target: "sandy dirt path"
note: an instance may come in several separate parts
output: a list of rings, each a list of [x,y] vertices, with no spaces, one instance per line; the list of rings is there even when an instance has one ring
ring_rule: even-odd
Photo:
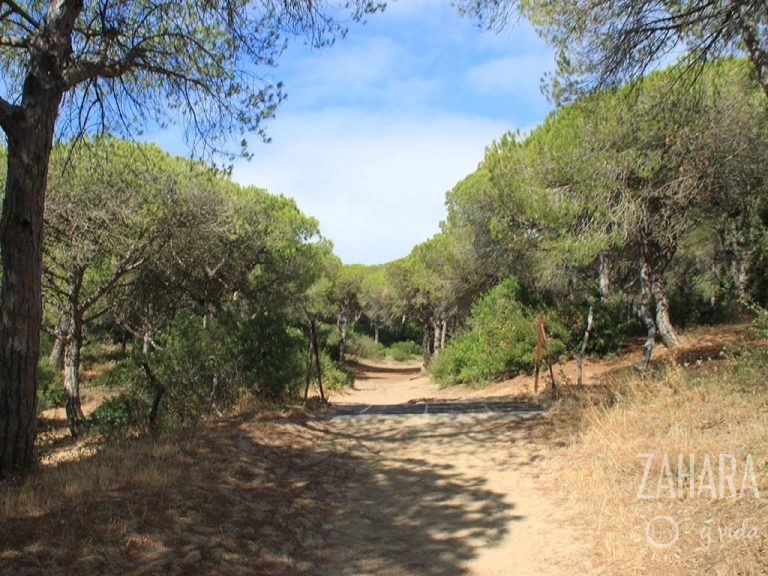
[[[542,416],[533,405],[523,412],[510,411],[509,389],[498,389],[490,394],[464,389],[440,390],[426,378],[418,376],[418,367],[359,365],[354,390],[331,397],[338,415],[307,425],[335,441],[336,446],[360,457],[360,462],[372,472],[374,482],[351,483],[345,493],[346,505],[360,513],[329,519],[325,526],[334,541],[329,543],[333,553],[318,574],[358,575],[463,574],[482,576],[590,574],[585,545],[552,494],[539,485],[551,455],[540,437]]]

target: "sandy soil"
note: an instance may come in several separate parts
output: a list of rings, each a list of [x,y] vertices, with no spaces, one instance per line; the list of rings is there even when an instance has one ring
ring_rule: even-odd
[[[425,576],[580,575],[601,572],[588,564],[594,544],[566,502],[567,488],[558,484],[558,456],[552,419],[532,399],[533,379],[527,376],[477,389],[462,387],[439,390],[412,365],[369,363],[356,366],[355,389],[333,396],[331,410],[318,414],[296,411],[232,418],[156,444],[146,439],[99,451],[68,440],[60,414],[50,414],[40,439],[41,467],[29,479],[30,485],[18,505],[3,509],[3,491],[17,488],[0,484],[0,575],[187,575]],[[593,383],[608,370],[630,370],[637,354],[585,366],[585,383]],[[716,353],[724,337],[712,330],[692,337],[696,348],[683,362],[697,362],[703,353]],[[573,361],[554,369],[560,384],[576,381]]]
[[[354,390],[334,396],[331,401],[342,412],[351,405],[358,412],[307,424],[342,443],[346,451],[359,455],[364,465],[392,476],[385,481],[352,485],[347,493],[350,505],[361,512],[329,525],[333,540],[348,545],[318,574],[470,574],[479,576],[584,574],[591,571],[585,560],[587,545],[568,521],[568,512],[538,481],[552,455],[539,436],[545,432],[541,412],[493,412],[500,399],[511,399],[515,390],[528,384],[509,382],[481,390],[458,388],[441,390],[420,374],[417,366],[408,367],[369,363],[358,366]],[[402,403],[414,407],[410,414],[370,414],[366,407],[392,406]],[[463,400],[455,412],[435,413],[443,405],[455,406],[458,399]]]

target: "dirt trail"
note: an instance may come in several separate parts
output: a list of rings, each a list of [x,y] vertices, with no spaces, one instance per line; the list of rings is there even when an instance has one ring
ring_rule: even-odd
[[[360,511],[329,522],[335,556],[318,574],[358,575],[472,574],[477,576],[586,574],[591,570],[580,558],[588,556],[576,530],[568,526],[567,514],[537,482],[551,457],[540,437],[543,432],[540,411],[510,412],[500,400],[510,400],[508,387],[482,394],[468,389],[440,390],[427,379],[418,375],[418,367],[358,365],[355,389],[331,398],[341,415],[307,425],[336,440],[338,447],[358,456],[377,481],[351,484],[345,494],[346,506]],[[393,409],[387,414],[370,413],[381,405]],[[414,408],[403,414],[398,411],[404,406]]]
[[[482,390],[462,388],[439,390],[412,365],[359,365],[354,390],[332,397],[333,409],[322,415],[258,413],[254,418],[231,418],[168,442],[133,441],[101,452],[78,443],[51,452],[31,480],[30,492],[39,481],[39,494],[11,512],[0,513],[0,575],[120,575],[283,576],[439,576],[568,575],[593,573],[583,559],[590,556],[567,510],[544,485],[551,486],[553,457],[545,439],[551,432],[545,415],[517,395],[530,384],[499,383]]]

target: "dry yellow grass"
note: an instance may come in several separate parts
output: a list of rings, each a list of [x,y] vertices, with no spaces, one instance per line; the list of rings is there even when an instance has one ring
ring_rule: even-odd
[[[580,405],[579,430],[568,448],[562,451],[556,475],[558,485],[568,491],[567,501],[573,506],[585,533],[595,536],[595,563],[606,574],[740,574],[749,575],[768,574],[768,442],[768,388],[765,377],[768,372],[768,355],[750,352],[748,348],[734,360],[696,361],[682,365],[668,360],[652,377],[642,380],[628,373],[611,381],[603,402],[569,402],[560,409],[573,410]],[[728,477],[734,464],[733,492],[744,497],[732,498]],[[712,470],[711,478],[705,466],[707,457]],[[723,460],[722,489],[720,465],[721,454]]]

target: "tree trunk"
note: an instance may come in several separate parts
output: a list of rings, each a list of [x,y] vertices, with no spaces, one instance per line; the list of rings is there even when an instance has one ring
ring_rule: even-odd
[[[423,323],[423,328],[424,330],[422,342],[422,356],[423,364],[422,369],[426,369],[431,359],[430,340],[430,321],[426,319]]]
[[[599,288],[601,299],[604,303],[610,295],[610,288],[611,284],[610,279],[610,264],[607,257],[603,252],[599,256]]]
[[[65,345],[66,335],[68,331],[68,319],[62,319],[57,325],[55,332],[55,339],[49,355],[49,363],[52,367],[60,370],[63,369],[63,356]]]
[[[80,304],[80,296],[84,274],[84,269],[75,269],[69,273],[68,301],[69,315],[67,322],[68,329],[65,340],[64,363],[64,384],[66,395],[66,413],[68,426],[72,436],[77,437],[85,431],[85,418],[81,407],[79,379],[80,354],[82,346],[83,332],[83,314]]]
[[[751,61],[755,69],[757,76],[767,98],[768,96],[768,52],[765,46],[761,46],[761,35],[758,22],[755,11],[751,3],[744,0],[734,1],[738,11],[738,18],[742,39],[747,50]]]
[[[639,316],[645,327],[647,332],[647,338],[643,347],[644,351],[642,361],[635,366],[640,372],[644,372],[650,363],[651,357],[656,336],[656,327],[650,310],[651,306],[651,289],[650,266],[646,260],[641,261],[641,298],[639,312]]]
[[[433,355],[438,356],[440,352],[440,345],[442,338],[442,325],[441,320],[437,319],[433,321],[434,338],[433,339]]]
[[[142,352],[145,356],[150,354],[155,350],[155,346],[153,338],[153,332],[151,327],[147,326],[144,331],[143,335],[142,344]]]
[[[588,310],[587,323],[581,348],[577,357],[577,386],[583,386],[583,361],[586,351],[590,334],[593,326],[593,306],[590,305]]]
[[[748,278],[748,251],[747,246],[748,242],[742,230],[733,229],[722,229],[720,232],[720,237],[723,248],[725,263],[727,270],[730,296],[733,301],[738,301],[745,297]]]
[[[322,370],[319,353],[319,348],[317,338],[317,332],[315,320],[310,321],[310,330],[311,334],[313,351],[314,351],[316,367],[318,383],[321,399],[325,404],[327,401],[324,392],[322,380]]]
[[[446,344],[446,336],[448,324],[448,320],[443,320],[443,324],[441,334],[440,349],[444,351]]]
[[[379,342],[379,326],[378,322],[374,322],[374,341],[377,345]]]
[[[679,340],[674,329],[669,316],[669,305],[664,286],[664,276],[661,272],[653,276],[651,283],[651,288],[656,304],[656,324],[660,338],[667,348],[672,349],[679,345]]]
[[[86,421],[81,407],[79,374],[80,356],[82,344],[82,321],[78,312],[70,321],[70,327],[66,340],[64,358],[64,384],[66,395],[66,414],[68,427],[72,436],[77,437],[85,431]]]
[[[338,315],[337,323],[339,331],[340,338],[339,345],[339,362],[345,362],[346,345],[348,322],[345,314]]]
[[[0,121],[7,138],[7,172],[2,217],[0,221],[0,251],[2,255],[2,284],[0,305],[0,477],[15,469],[32,465],[36,430],[37,370],[40,354],[39,334],[42,316],[42,299],[41,293],[43,216],[48,167],[56,119],[63,92],[51,63],[37,53],[30,58],[20,106],[4,111]]]

